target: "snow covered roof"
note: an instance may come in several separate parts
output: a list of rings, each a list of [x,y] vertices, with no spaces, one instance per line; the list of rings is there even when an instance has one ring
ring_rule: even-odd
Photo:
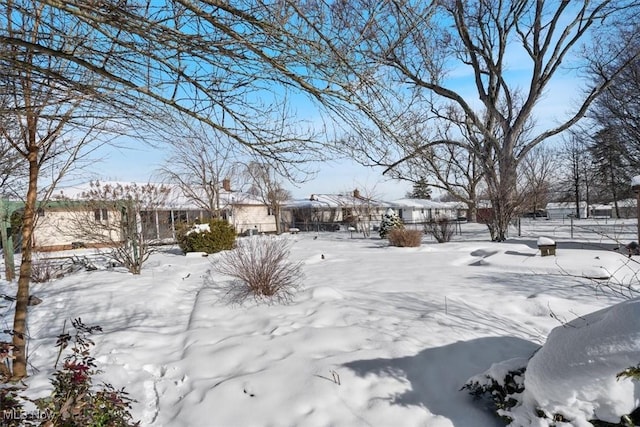
[[[464,204],[456,202],[442,202],[426,199],[405,198],[401,199],[395,200],[390,203],[395,207],[407,208],[430,209],[466,209],[466,206]]]
[[[382,201],[360,197],[356,197],[350,194],[313,194],[307,199],[297,199],[289,201],[284,204],[285,208],[336,208],[362,206],[368,205],[375,207],[391,207],[392,204]]]
[[[575,202],[551,202],[546,204],[546,210],[561,209],[574,209],[577,207],[576,206]],[[581,208],[586,208],[587,205],[585,201],[581,201],[579,204]]]
[[[606,204],[595,204],[590,206],[590,208],[594,210],[612,210],[613,208],[613,206]]]
[[[138,188],[143,188],[149,186],[168,189],[168,193],[165,199],[158,208],[163,209],[202,209],[199,205],[193,201],[194,198],[186,193],[182,187],[178,185],[158,183],[143,183],[111,181],[100,182],[100,186],[104,188],[108,186],[113,187],[125,187],[134,186]],[[220,188],[220,207],[235,205],[265,205],[260,199],[252,195],[246,193],[234,191],[227,191]],[[52,200],[59,200],[63,199],[72,200],[80,200],[84,199],[86,194],[93,189],[91,181],[80,185],[59,188],[52,194]],[[207,199],[203,188],[195,188],[191,187],[190,191],[203,200]]]

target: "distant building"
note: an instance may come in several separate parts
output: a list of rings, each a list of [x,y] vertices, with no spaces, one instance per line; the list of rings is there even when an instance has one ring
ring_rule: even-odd
[[[611,205],[605,204],[600,205],[593,205],[589,206],[589,217],[596,219],[605,219],[612,218],[613,208]]]
[[[365,227],[371,229],[379,224],[385,211],[392,205],[386,202],[365,197],[356,189],[353,193],[343,194],[313,194],[307,199],[290,200],[283,205],[282,212],[282,217],[288,228],[296,228],[302,231],[337,231],[342,229],[347,230],[350,226],[359,230]]]
[[[467,216],[467,208],[465,204],[456,202],[441,202],[428,199],[421,199],[405,198],[390,202],[404,223],[424,223],[437,218],[447,218],[453,220]]]
[[[577,211],[579,213],[579,218],[587,218],[588,214],[588,208],[587,203],[583,201],[580,204],[579,212],[576,208],[575,202],[556,202],[548,203],[545,209],[547,213],[547,218],[551,220],[556,219],[570,218],[570,216],[577,217]]]
[[[351,194],[313,194],[307,199],[292,200],[286,203],[283,210],[288,226],[304,231],[335,231],[352,227],[359,230],[366,226],[372,229],[377,229],[383,216],[387,209],[392,208],[405,224],[417,224],[424,223],[432,219],[445,217],[454,220],[461,217],[466,217],[467,208],[464,204],[453,202],[439,202],[434,200],[405,198],[388,202],[364,197],[356,190]]]
[[[127,200],[115,200],[110,204],[101,204],[99,209],[83,197],[90,189],[89,183],[79,186],[62,188],[56,191],[51,201],[40,206],[33,238],[34,247],[38,250],[57,250],[70,249],[75,246],[100,246],[104,243],[84,238],[73,230],[80,215],[102,225],[110,223],[114,226],[109,228],[110,241],[121,241],[119,225],[123,222],[123,217],[126,213]],[[175,241],[175,230],[181,223],[205,222],[212,218],[212,214],[186,195],[179,186],[165,186],[170,190],[158,203],[143,209],[133,219],[149,241],[166,242]],[[233,225],[238,234],[261,233],[275,232],[275,217],[265,204],[253,196],[245,193],[232,191],[227,184],[220,190],[219,205],[219,215]],[[101,186],[132,185],[131,183],[101,182]],[[148,184],[135,184],[141,187]]]

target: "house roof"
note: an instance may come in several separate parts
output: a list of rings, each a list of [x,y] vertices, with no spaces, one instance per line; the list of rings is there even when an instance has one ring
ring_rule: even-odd
[[[546,204],[546,210],[550,210],[569,209],[573,209],[577,208],[575,202],[551,202]],[[581,201],[579,206],[583,209],[587,207],[586,201]]]
[[[350,194],[346,195],[342,194],[313,194],[307,199],[296,199],[285,202],[284,207],[289,209],[296,208],[331,208],[354,207],[362,206],[383,207],[392,207],[391,203],[363,197],[356,197]]]
[[[159,209],[201,209],[193,200],[193,196],[190,196],[180,185],[157,183],[143,183],[111,181],[99,182],[101,189],[108,187],[116,188],[119,187],[125,188],[134,186],[141,189],[149,186],[157,188],[166,188],[168,191],[166,196],[158,206]],[[252,195],[246,193],[219,189],[220,207],[223,208],[234,205],[257,205],[264,206],[264,203],[258,198]],[[89,182],[75,186],[63,187],[56,190],[50,199],[54,200],[80,200],[85,199],[87,194],[95,188],[95,183]],[[206,201],[206,197],[204,188],[193,187],[188,190],[196,196]]]
[[[404,198],[388,202],[360,197],[349,194],[312,194],[309,199],[301,199],[289,201],[285,205],[286,208],[337,208],[346,207],[369,206],[381,208],[406,208],[429,209],[467,209],[465,204],[458,202],[442,202],[425,199]]]
[[[390,203],[395,207],[406,208],[431,209],[466,209],[466,205],[462,203],[458,202],[443,202],[426,199],[405,198],[401,199],[395,200]]]

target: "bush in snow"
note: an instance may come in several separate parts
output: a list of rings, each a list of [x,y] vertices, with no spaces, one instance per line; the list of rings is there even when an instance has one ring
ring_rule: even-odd
[[[0,419],[3,423],[0,423],[1,427],[16,427],[23,426],[25,420],[22,420],[20,416],[15,416],[15,414],[21,414],[26,413],[23,406],[23,400],[17,392],[21,389],[18,387],[7,387],[3,386],[0,390]]]
[[[390,230],[394,228],[405,228],[401,220],[397,214],[392,210],[394,209],[389,208],[384,215],[381,222],[379,230],[379,234],[381,238],[386,238]]]
[[[257,300],[274,300],[278,302],[285,302],[291,299],[294,293],[299,287],[303,274],[301,270],[301,263],[293,263],[288,260],[290,251],[288,243],[285,239],[267,236],[258,236],[240,239],[234,250],[224,253],[214,264],[213,271],[233,277],[235,280],[229,290],[229,294],[233,302],[241,302],[251,295]]]
[[[505,411],[517,405],[518,401],[517,395],[524,390],[524,375],[526,368],[527,359],[517,358],[495,364],[487,371],[468,380],[462,389],[465,389],[478,400],[483,400],[487,405],[488,409],[492,410],[509,422],[512,420],[509,416],[505,416]]]
[[[617,376],[618,379],[623,378],[629,378],[638,381],[640,380],[640,363],[639,365],[632,367],[630,367],[619,373]]]
[[[44,283],[49,281],[57,277],[62,277],[62,273],[58,276],[56,270],[52,261],[45,258],[41,258],[36,253],[32,260],[31,276],[30,276],[32,283]]]
[[[177,230],[176,237],[179,246],[184,253],[195,252],[216,253],[225,250],[232,249],[235,243],[236,235],[234,227],[226,221],[221,219],[215,219],[206,224],[196,224],[189,226],[184,226]]]
[[[418,230],[411,230],[403,228],[395,227],[388,232],[387,237],[391,246],[404,247],[418,247],[421,245],[422,235],[422,231]]]
[[[640,420],[640,389],[637,382],[640,370],[636,365],[640,359],[640,298],[635,298],[578,318],[552,330],[544,346],[533,355],[525,367],[523,389],[508,394],[502,399],[510,404],[506,407],[497,409],[499,414],[510,419],[513,426],[556,426],[561,422],[576,426],[636,426]],[[486,376],[497,380],[506,376],[491,374]],[[472,380],[468,383],[488,384]],[[472,390],[480,390],[476,385]],[[489,371],[496,371],[493,366]]]
[[[438,243],[444,243],[450,241],[455,231],[455,223],[444,216],[440,218],[430,219],[424,226],[425,233],[431,235],[435,238]]]
[[[139,426],[139,422],[134,422],[130,413],[131,405],[135,400],[131,399],[123,389],[116,389],[112,385],[104,383],[98,387],[93,386],[93,377],[102,372],[96,368],[96,361],[90,354],[94,343],[88,336],[102,329],[98,326],[86,326],[79,318],[71,321],[76,333],[72,335],[64,332],[59,336],[56,346],[60,348],[58,354],[59,359],[65,349],[70,348],[70,353],[65,356],[62,366],[58,368],[58,360],[51,380],[54,389],[48,397],[35,399],[25,398],[19,394],[20,387],[0,387],[0,426],[45,426],[84,427],[88,426],[103,427],[132,427]],[[35,405],[37,411],[26,409],[26,405]]]

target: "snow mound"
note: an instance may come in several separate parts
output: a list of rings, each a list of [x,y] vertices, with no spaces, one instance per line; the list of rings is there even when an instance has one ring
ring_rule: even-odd
[[[189,235],[193,233],[196,233],[211,232],[209,224],[194,224],[190,230],[186,232],[186,235]]]
[[[554,240],[547,237],[540,236],[537,240],[537,245],[540,246],[548,246],[555,245],[556,243]]]
[[[523,394],[523,406],[515,410],[516,415],[522,408],[531,415],[537,407],[551,417],[555,414],[561,414],[575,425],[590,425],[587,421],[596,419],[618,424],[622,415],[630,413],[640,405],[640,389],[632,380],[625,378],[616,379],[617,374],[640,363],[640,298],[635,298],[584,316],[552,330],[545,345],[530,359],[525,376],[525,390]],[[529,425],[523,420],[514,419],[514,425]]]

